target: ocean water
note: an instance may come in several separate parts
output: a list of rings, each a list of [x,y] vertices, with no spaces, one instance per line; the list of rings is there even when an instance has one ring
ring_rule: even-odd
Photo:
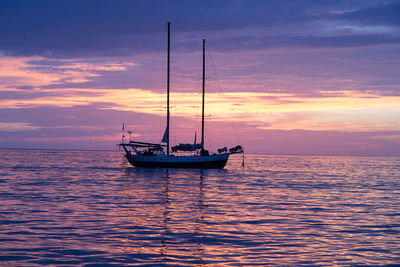
[[[246,155],[246,164],[242,169],[240,155],[232,156],[224,170],[147,169],[130,167],[120,152],[36,150],[11,150],[1,149],[0,154],[0,266],[31,266],[44,265],[67,266],[169,265],[174,266],[249,266],[253,265],[272,266],[308,266],[391,265],[400,264],[400,158],[257,155]]]

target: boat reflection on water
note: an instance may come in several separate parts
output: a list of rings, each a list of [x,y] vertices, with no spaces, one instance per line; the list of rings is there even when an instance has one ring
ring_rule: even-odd
[[[164,232],[160,234],[163,239],[161,241],[162,248],[161,249],[161,254],[163,261],[165,264],[169,263],[169,256],[173,257],[175,253],[173,252],[174,243],[173,236],[176,232],[174,228],[175,224],[173,220],[175,216],[174,212],[171,207],[173,205],[175,200],[170,198],[170,190],[171,184],[170,179],[169,169],[165,169],[165,175],[163,178],[163,199],[164,207],[162,225],[164,229]],[[204,251],[203,244],[198,240],[202,237],[203,226],[202,221],[204,218],[204,194],[203,190],[204,182],[204,170],[199,170],[200,173],[198,178],[199,186],[197,205],[193,206],[194,210],[187,219],[189,224],[193,224],[192,232],[187,234],[190,239],[193,242],[191,252],[193,253],[192,257],[194,262],[198,264],[204,264],[205,262],[202,257]],[[193,203],[196,204],[196,199],[193,199]],[[172,251],[171,255],[169,255],[169,251]]]
[[[128,223],[132,223],[132,228],[139,228],[139,232],[132,232],[134,244],[130,245],[134,253],[139,252],[146,255],[143,260],[148,264],[150,254],[155,263],[176,264],[181,263],[200,265],[205,264],[204,256],[206,249],[207,236],[204,232],[205,226],[205,218],[207,210],[205,191],[207,176],[209,171],[226,173],[226,170],[185,169],[151,168],[127,168],[125,175],[134,182],[131,188],[124,192],[134,198],[134,206],[132,211],[132,217],[126,217]]]

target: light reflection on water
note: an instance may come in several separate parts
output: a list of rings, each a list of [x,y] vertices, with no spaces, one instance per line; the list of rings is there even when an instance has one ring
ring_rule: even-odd
[[[0,150],[0,264],[22,266],[45,265],[99,265],[118,264],[122,265],[165,264],[188,266],[221,265],[317,265],[392,264],[400,262],[400,158],[289,156],[246,155],[246,166],[242,170],[240,157],[232,157],[226,168],[221,170],[150,169],[129,167],[119,152],[12,150]]]

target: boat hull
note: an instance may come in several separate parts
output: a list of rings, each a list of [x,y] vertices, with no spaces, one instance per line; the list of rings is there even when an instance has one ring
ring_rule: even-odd
[[[221,154],[205,156],[147,156],[127,155],[128,160],[131,165],[137,167],[160,168],[199,168],[204,169],[209,168],[216,169],[220,169],[224,168],[227,162],[229,157],[229,153]]]

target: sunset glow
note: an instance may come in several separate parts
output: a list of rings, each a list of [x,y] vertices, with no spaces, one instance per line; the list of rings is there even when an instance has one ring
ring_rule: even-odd
[[[191,3],[188,8],[194,11],[194,18],[185,18],[173,13],[151,18],[144,22],[147,32],[142,31],[133,15],[129,15],[131,27],[118,23],[125,15],[113,17],[114,26],[103,24],[101,18],[93,18],[98,24],[114,29],[101,32],[101,26],[88,31],[87,37],[73,37],[73,32],[90,26],[94,22],[84,19],[71,30],[67,26],[72,14],[60,13],[57,26],[52,26],[52,19],[43,19],[48,23],[47,30],[64,31],[62,41],[71,40],[68,46],[52,37],[37,24],[27,22],[43,15],[37,10],[13,26],[29,33],[34,28],[38,38],[21,42],[23,36],[2,27],[0,32],[8,42],[0,41],[0,147],[5,147],[50,148],[90,148],[93,144],[102,149],[114,149],[119,140],[122,122],[135,130],[135,136],[143,136],[157,142],[165,125],[166,102],[165,87],[165,26],[167,19],[173,22],[173,56],[171,100],[171,114],[180,138],[191,139],[198,126],[201,109],[201,81],[200,40],[205,37],[208,43],[207,54],[206,108],[209,138],[213,137],[216,128],[226,129],[227,133],[235,131],[237,137],[225,137],[233,143],[240,141],[253,153],[291,153],[361,155],[400,155],[400,79],[398,74],[400,67],[400,28],[397,20],[391,21],[390,10],[387,21],[379,19],[383,7],[398,7],[398,3],[389,1],[383,5],[373,1],[369,3],[351,4],[347,6],[303,3],[293,4],[299,13],[297,18],[281,13],[279,21],[268,8],[285,9],[285,3],[271,7],[267,2],[259,5],[272,15],[269,22],[266,14],[260,15],[251,4],[241,11],[249,15],[245,18],[238,18],[241,24],[233,23],[219,11],[212,15],[213,25],[200,21],[200,3]],[[28,7],[16,3],[1,7],[10,11],[0,21],[5,26]],[[362,15],[366,9],[372,12],[367,20]],[[48,8],[55,8],[53,12],[61,12],[49,1]],[[225,11],[233,16],[237,11],[233,8]],[[298,27],[302,22],[308,27]],[[84,15],[85,10],[76,10]],[[367,150],[361,148],[374,147]]]

